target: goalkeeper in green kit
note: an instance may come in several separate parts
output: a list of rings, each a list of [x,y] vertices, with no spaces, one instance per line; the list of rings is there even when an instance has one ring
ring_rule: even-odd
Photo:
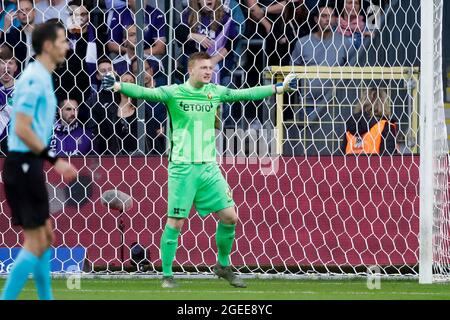
[[[170,130],[170,148],[168,172],[168,218],[160,243],[163,274],[162,287],[167,288],[177,287],[172,270],[172,266],[178,245],[178,237],[193,204],[200,216],[204,217],[211,213],[216,213],[219,219],[215,238],[218,250],[217,263],[213,268],[214,273],[236,287],[247,287],[242,279],[235,275],[230,266],[230,255],[235,237],[235,230],[238,219],[229,187],[222,174],[216,160],[215,127],[216,110],[222,102],[230,102],[252,100],[260,100],[277,93],[291,92],[297,89],[297,81],[295,75],[289,74],[283,83],[237,90],[210,83],[214,67],[207,52],[198,52],[191,55],[188,62],[189,80],[183,84],[164,86],[152,89],[142,87],[134,84],[117,82],[111,73],[103,77],[102,86],[107,89],[120,92],[128,97],[165,103],[168,111]]]

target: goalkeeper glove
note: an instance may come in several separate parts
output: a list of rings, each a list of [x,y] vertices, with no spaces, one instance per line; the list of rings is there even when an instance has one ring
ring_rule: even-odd
[[[116,82],[116,80],[115,76],[113,72],[107,72],[109,73],[105,74],[103,78],[102,77],[101,90],[105,89],[106,90],[115,91],[114,86]]]
[[[286,76],[286,77],[282,83],[279,83],[275,84],[276,94],[281,94],[287,92],[292,92],[297,90],[298,86],[297,80],[297,76],[295,74],[291,73]]]

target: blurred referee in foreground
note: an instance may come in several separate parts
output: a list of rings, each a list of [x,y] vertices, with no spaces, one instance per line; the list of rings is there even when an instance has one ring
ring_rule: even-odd
[[[37,26],[32,33],[32,45],[36,55],[36,60],[28,65],[19,79],[16,83],[16,89],[13,101],[13,109],[8,139],[9,153],[4,165],[3,176],[6,197],[12,212],[12,224],[23,227],[24,241],[23,247],[17,257],[6,282],[1,298],[5,300],[16,299],[26,283],[29,273],[33,273],[39,299],[53,300],[50,278],[50,247],[54,238],[49,212],[49,204],[43,168],[44,160],[49,161],[57,172],[62,175],[65,181],[73,180],[76,176],[76,169],[66,161],[57,158],[48,146],[51,137],[57,104],[52,81],[52,72],[59,63],[64,62],[68,46],[64,27],[59,22],[50,21]]]

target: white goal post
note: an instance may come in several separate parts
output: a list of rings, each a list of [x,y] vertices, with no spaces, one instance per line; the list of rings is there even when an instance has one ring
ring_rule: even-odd
[[[438,0],[430,1],[421,0],[421,75],[420,102],[421,117],[420,126],[422,145],[420,167],[420,247],[419,282],[425,284],[432,283],[434,279],[449,278],[450,247],[448,197],[448,149],[443,98],[442,67],[442,35],[443,1]]]
[[[63,124],[58,113],[52,145],[80,169],[79,181],[66,185],[50,166],[45,166],[52,220],[55,230],[55,257],[52,261],[52,271],[58,275],[80,270],[87,276],[161,276],[160,240],[166,220],[171,118],[164,105],[100,94],[99,80],[105,68],[112,68],[125,80],[149,87],[178,84],[186,80],[188,55],[197,50],[207,51],[197,40],[207,36],[220,50],[208,49],[213,55],[226,48],[227,54],[214,70],[216,83],[235,89],[280,82],[290,72],[298,73],[299,92],[274,96],[258,102],[235,102],[221,105],[216,139],[219,166],[231,189],[239,219],[231,259],[236,272],[249,277],[364,277],[375,272],[386,278],[411,277],[424,284],[450,280],[450,230],[448,136],[444,103],[443,66],[443,0],[362,0],[353,2],[360,19],[349,24],[344,1],[287,1],[285,6],[264,7],[267,1],[217,0],[219,21],[209,23],[208,8],[198,8],[199,0],[137,0],[136,8],[128,8],[125,1],[91,1],[89,28],[78,28],[69,11],[65,12],[71,48],[67,64],[58,69],[55,80],[58,101],[71,100],[78,108],[78,119],[73,126]],[[193,208],[181,234],[174,269],[177,276],[212,276],[211,268],[216,262],[215,236],[217,217],[213,213],[202,220]],[[14,75],[9,75],[4,61],[0,60],[0,105],[0,138],[0,169],[5,159],[6,122],[12,97],[5,85],[9,78],[20,76],[20,65],[28,62],[26,43],[14,42],[14,26],[0,44],[0,57],[11,55],[20,63]],[[395,133],[381,137],[377,142],[381,154],[350,152],[345,145],[350,138],[360,145],[366,133],[350,132],[363,108],[395,128]],[[7,274],[23,241],[22,232],[13,225],[4,190],[0,186],[0,277]],[[127,210],[118,210],[101,204],[101,195],[108,190],[120,191],[131,197]],[[118,107],[133,106],[131,115],[121,116]],[[322,14],[329,17],[329,25],[319,25]],[[92,141],[91,150],[83,149],[84,141]],[[38,5],[34,10],[44,17]],[[86,41],[79,41],[84,31]]]

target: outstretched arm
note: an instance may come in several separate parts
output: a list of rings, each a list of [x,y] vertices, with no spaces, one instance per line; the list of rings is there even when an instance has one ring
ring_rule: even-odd
[[[118,82],[112,73],[108,73],[103,77],[102,82],[102,88],[116,92],[119,91],[123,94],[131,98],[142,99],[147,101],[158,102],[166,102],[170,97],[169,92],[164,87],[154,88],[146,88],[135,84]]]
[[[158,102],[165,102],[169,99],[169,95],[167,91],[165,91],[162,87],[158,88],[146,88],[135,84],[129,83],[119,83],[120,86],[119,91],[123,94],[129,97],[139,99],[143,99],[147,101]]]
[[[292,92],[298,89],[296,74],[289,74],[282,83],[278,83],[274,85],[256,86],[251,88],[243,89],[234,89],[224,88],[224,91],[221,97],[222,102],[248,101],[255,100],[261,100],[272,95],[276,93],[281,94],[287,92]]]
[[[247,101],[256,100],[261,100],[274,94],[275,92],[275,85],[267,85],[265,86],[258,86],[250,88],[244,89],[234,89],[224,88],[224,92],[221,96],[221,101],[224,102]]]

